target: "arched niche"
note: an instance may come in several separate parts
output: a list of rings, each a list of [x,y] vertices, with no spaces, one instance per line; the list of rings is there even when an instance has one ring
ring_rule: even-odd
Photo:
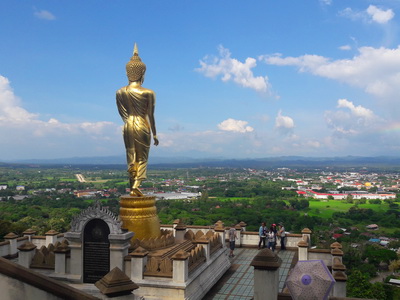
[[[110,243],[109,239],[110,229],[107,223],[101,219],[95,218],[87,222],[83,231],[83,283],[94,283],[99,280],[110,271]]]

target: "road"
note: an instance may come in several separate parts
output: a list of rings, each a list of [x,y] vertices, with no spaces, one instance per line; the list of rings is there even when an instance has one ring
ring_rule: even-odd
[[[79,182],[86,182],[86,181],[83,175],[81,174],[75,174],[76,177]]]

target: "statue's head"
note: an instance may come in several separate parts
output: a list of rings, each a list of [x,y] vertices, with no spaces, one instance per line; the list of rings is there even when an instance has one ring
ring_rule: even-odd
[[[126,71],[128,79],[132,82],[142,80],[143,82],[145,72],[146,70],[146,66],[141,60],[138,53],[138,49],[136,43],[135,43],[133,55],[130,60],[126,65]]]

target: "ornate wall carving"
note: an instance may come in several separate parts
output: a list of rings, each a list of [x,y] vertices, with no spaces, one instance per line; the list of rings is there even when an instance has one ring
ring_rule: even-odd
[[[71,223],[71,228],[70,232],[83,232],[84,227],[90,220],[95,219],[100,219],[104,221],[108,224],[110,230],[110,234],[119,234],[123,233],[121,228],[122,222],[118,220],[117,216],[109,210],[101,206],[100,201],[97,200],[94,205],[89,207],[81,212],[78,216],[74,217]]]
[[[203,263],[206,261],[205,252],[203,246],[199,245],[197,247],[190,251],[189,262],[188,261],[189,272],[191,272],[193,271]]]

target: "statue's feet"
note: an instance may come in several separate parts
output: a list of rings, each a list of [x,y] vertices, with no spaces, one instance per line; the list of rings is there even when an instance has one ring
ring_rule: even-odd
[[[131,188],[130,196],[131,194],[131,196],[142,197],[144,196],[142,192],[137,188]]]

